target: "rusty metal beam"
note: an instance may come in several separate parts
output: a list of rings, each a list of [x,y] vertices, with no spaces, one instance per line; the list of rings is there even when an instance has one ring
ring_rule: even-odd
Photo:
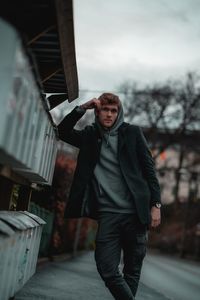
[[[44,83],[46,82],[52,77],[56,74],[62,71],[63,70],[61,64],[57,63],[43,63],[45,62],[38,64],[40,74],[41,82]]]
[[[57,16],[58,29],[60,42],[61,51],[61,55],[63,64],[67,87],[68,101],[70,102],[78,97],[78,79],[76,63],[75,50],[74,34],[73,13],[73,7],[72,0],[55,0],[55,4]]]
[[[36,41],[47,33],[56,28],[56,25],[52,25],[42,31],[34,34],[36,35],[34,36],[28,41],[27,45],[29,46],[35,43]]]
[[[42,83],[46,82],[48,80],[56,74],[60,72],[61,70],[62,72],[62,68],[58,68],[58,69],[50,71],[49,74],[42,78]]]

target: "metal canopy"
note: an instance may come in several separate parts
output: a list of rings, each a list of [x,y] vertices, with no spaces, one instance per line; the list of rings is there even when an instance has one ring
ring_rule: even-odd
[[[61,96],[57,102],[55,96],[49,99],[51,109],[67,99],[70,102],[78,97],[78,80],[76,63],[74,39],[73,13],[72,0],[19,0],[17,1],[8,0],[1,2],[0,15],[17,28],[24,42],[26,47],[32,55],[33,59],[33,67],[38,76],[38,79],[42,92],[47,93],[62,93],[62,98]]]

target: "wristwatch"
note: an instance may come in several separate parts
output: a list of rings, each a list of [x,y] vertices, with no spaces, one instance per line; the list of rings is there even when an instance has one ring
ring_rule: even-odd
[[[160,202],[157,202],[153,205],[157,208],[160,209],[162,205],[161,204]]]

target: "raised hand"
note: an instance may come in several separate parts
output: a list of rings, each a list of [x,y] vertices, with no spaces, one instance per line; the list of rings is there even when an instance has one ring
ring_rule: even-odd
[[[100,109],[100,100],[96,99],[98,98],[94,98],[88,101],[83,104],[82,104],[79,106],[85,109],[98,109],[96,110]]]

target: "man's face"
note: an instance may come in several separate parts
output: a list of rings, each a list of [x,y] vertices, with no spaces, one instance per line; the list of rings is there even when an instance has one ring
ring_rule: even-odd
[[[112,127],[112,126],[116,120],[118,115],[118,110],[119,112],[118,106],[115,104],[103,104],[105,105],[101,105],[100,109],[97,112],[98,117],[99,121],[99,122],[103,127],[108,128]]]

